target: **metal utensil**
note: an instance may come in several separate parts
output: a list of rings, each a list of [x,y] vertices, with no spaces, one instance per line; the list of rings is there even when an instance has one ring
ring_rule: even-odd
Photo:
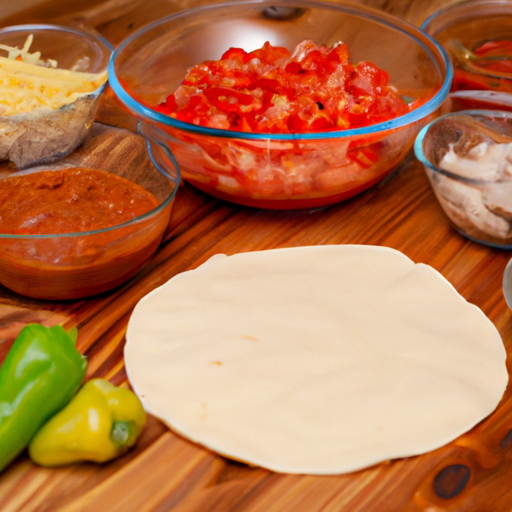
[[[480,74],[489,74],[499,76],[510,76],[510,74],[503,71],[499,71],[495,69],[491,70],[486,69],[490,64],[502,61],[510,61],[512,56],[508,55],[479,56],[464,46],[458,39],[449,40],[445,45],[446,49],[451,53],[453,58],[459,65],[467,70]]]

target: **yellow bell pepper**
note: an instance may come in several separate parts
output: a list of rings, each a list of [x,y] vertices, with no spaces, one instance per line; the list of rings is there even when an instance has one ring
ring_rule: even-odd
[[[135,444],[146,422],[146,414],[137,396],[130,389],[117,387],[102,379],[92,379],[83,386],[68,405],[44,424],[29,444],[29,454],[32,460],[41,466],[59,466],[81,461],[105,462],[122,454]]]

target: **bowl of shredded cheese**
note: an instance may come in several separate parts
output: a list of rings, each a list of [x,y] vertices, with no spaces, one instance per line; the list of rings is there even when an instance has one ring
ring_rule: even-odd
[[[107,78],[107,68],[112,48],[106,40],[95,34],[69,27],[50,25],[20,25],[0,29],[0,129],[0,160],[11,162],[19,169],[38,164],[49,163],[67,155],[80,145],[92,125]]]

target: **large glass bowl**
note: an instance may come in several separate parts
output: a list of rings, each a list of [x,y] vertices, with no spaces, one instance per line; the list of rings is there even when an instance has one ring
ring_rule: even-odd
[[[80,145],[91,128],[99,105],[100,97],[105,87],[107,67],[112,50],[110,43],[97,34],[65,26],[36,24],[10,26],[0,29],[0,56],[5,57],[9,55],[7,47],[22,49],[29,36],[33,37],[32,43],[29,49],[30,53],[40,52],[42,61],[54,60],[58,70],[72,70],[86,73],[99,74],[105,73],[102,83],[94,90],[57,109],[39,108],[29,112],[10,115],[2,115],[6,97],[0,103],[0,160],[9,160],[19,169],[39,164],[52,162],[67,155]],[[15,95],[17,87],[0,79],[3,90],[7,92],[11,86]],[[43,94],[54,95],[55,85],[46,88]]]
[[[160,20],[136,32],[119,45],[110,62],[109,77],[112,88],[122,103],[141,120],[141,132],[150,141],[155,153],[168,152],[175,156],[185,180],[214,196],[245,205],[269,208],[317,207],[338,202],[361,192],[384,178],[400,163],[410,148],[417,132],[439,107],[449,91],[452,74],[451,64],[438,44],[418,29],[396,18],[378,11],[342,3],[334,4],[296,0],[250,0],[202,7],[178,13]],[[259,48],[267,41],[276,46],[284,46],[290,50],[306,39],[330,47],[341,40],[348,45],[352,62],[369,60],[390,74],[390,80],[408,100],[420,98],[422,102],[415,110],[389,121],[362,128],[307,134],[281,134],[247,133],[208,128],[178,121],[160,113],[154,108],[178,87],[190,67],[208,59],[217,60],[229,47],[241,47],[247,51]]]
[[[148,212],[117,225],[96,230],[74,231],[56,234],[5,234],[0,224],[0,284],[20,294],[40,299],[59,300],[88,297],[117,287],[138,273],[151,258],[157,249],[168,226],[174,198],[180,181],[179,172],[169,161],[164,167],[154,165],[149,157],[145,140],[139,135],[126,130],[94,123],[82,146],[70,155],[52,164],[33,167],[20,172],[4,173],[0,177],[7,180],[25,173],[33,173],[79,167],[108,172],[124,178],[144,188],[158,198],[158,205]],[[117,203],[110,195],[113,209]]]

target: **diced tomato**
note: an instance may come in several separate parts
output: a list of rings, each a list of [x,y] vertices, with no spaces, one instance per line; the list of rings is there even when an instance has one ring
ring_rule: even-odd
[[[249,52],[239,48],[229,48],[218,61],[205,61],[190,69],[179,88],[157,107],[159,111],[182,121],[208,127],[254,133],[283,134],[325,132],[362,127],[388,120],[404,114],[417,107],[418,100],[407,104],[389,82],[389,75],[369,61],[351,64],[347,46],[342,42],[330,48],[305,40],[291,52],[284,47],[274,47],[268,41],[259,49]],[[325,194],[345,193],[355,187],[361,188],[368,180],[382,172],[380,158],[382,151],[379,135],[345,141],[338,140],[283,142],[266,139],[259,141],[242,141],[184,133],[169,127],[177,142],[172,149],[188,177],[224,192],[233,189],[255,199],[274,199],[294,197],[320,197]],[[222,175],[222,184],[217,176]]]
[[[297,75],[304,72],[305,71],[302,67],[298,62],[291,62],[286,65],[285,70],[285,71],[291,75]]]
[[[236,112],[243,112],[255,109],[260,106],[261,102],[251,94],[243,93],[231,88],[213,87],[204,91],[204,94],[210,103],[219,110],[225,113]]]
[[[389,75],[372,63],[364,61],[354,65],[349,62],[348,47],[341,42],[332,48],[317,45],[307,40],[298,45],[291,54],[286,48],[272,46],[268,41],[260,49],[248,52],[240,48],[229,48],[218,61],[205,61],[190,69],[181,87],[157,108],[180,120],[206,126],[260,133],[306,133],[366,126],[393,118],[409,111],[409,107],[393,88],[389,86]]]
[[[251,57],[246,51],[240,48],[230,48],[222,55],[221,60],[229,59],[241,62],[241,63],[245,63],[249,61]]]
[[[347,45],[343,44],[338,44],[333,46],[327,57],[328,60],[334,62],[341,64],[348,63],[349,59],[349,53]]]
[[[250,53],[251,58],[256,58],[260,60],[269,64],[276,64],[280,60],[285,59],[289,57],[290,53],[286,48],[282,47],[276,47],[272,46],[269,42],[265,42],[262,48],[255,50]]]
[[[167,112],[173,112],[177,110],[178,106],[175,100],[175,97],[173,93],[166,98],[166,101],[159,105],[159,107],[164,113]]]

